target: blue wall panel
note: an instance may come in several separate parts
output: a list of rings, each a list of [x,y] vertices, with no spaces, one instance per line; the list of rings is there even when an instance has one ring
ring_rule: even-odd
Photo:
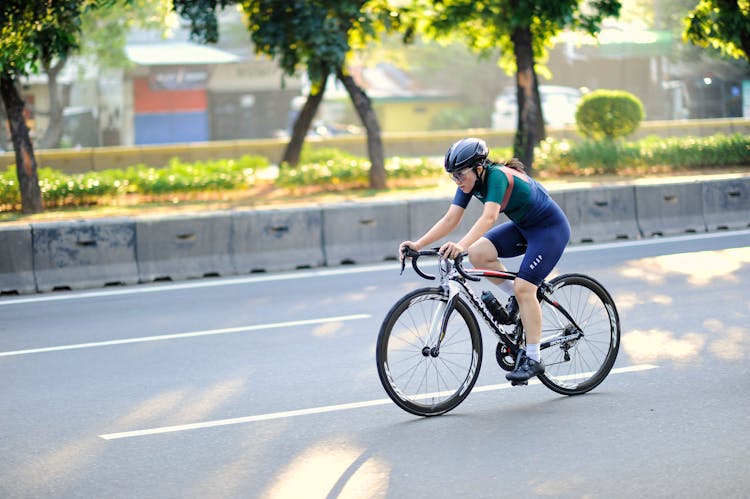
[[[205,141],[209,140],[209,123],[207,111],[199,112],[161,113],[135,114],[135,144],[137,145],[191,142]]]

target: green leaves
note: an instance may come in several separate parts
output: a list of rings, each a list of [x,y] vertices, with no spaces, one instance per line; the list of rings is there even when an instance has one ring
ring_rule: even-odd
[[[219,34],[218,23],[216,16],[216,10],[238,2],[227,0],[173,0],[174,10],[182,17],[191,21],[191,38],[199,41],[202,43],[217,43]]]
[[[545,60],[549,43],[554,36],[567,27],[582,29],[592,34],[597,33],[604,18],[618,15],[621,5],[619,0],[597,0],[586,2],[579,0],[486,0],[479,2],[472,0],[421,0],[428,26],[427,31],[437,38],[447,38],[452,35],[457,35],[462,38],[475,50],[481,53],[485,53],[499,47],[503,53],[502,66],[510,73],[515,73],[515,64],[511,36],[516,28],[530,28],[533,36],[532,42],[535,60]]]
[[[97,1],[63,0],[48,1],[44,0],[4,0],[0,5],[0,71],[13,76],[19,73],[24,74],[35,71],[40,61],[50,61],[54,57],[66,57],[78,47],[78,39],[80,32],[80,17],[82,12],[97,5]]]
[[[684,20],[685,26],[683,38],[698,46],[715,48],[726,55],[735,58],[743,58],[750,63],[750,2],[741,0],[700,0],[696,6]]]
[[[168,194],[240,189],[251,187],[255,184],[258,172],[267,169],[270,165],[268,158],[247,155],[240,158],[191,163],[186,163],[174,158],[163,168],[156,168],[144,165],[137,165],[129,167],[124,170],[116,169],[69,175],[48,167],[39,169],[39,182],[46,207],[97,204],[102,198],[140,194],[156,196]],[[0,209],[10,209],[20,203],[20,198],[15,168],[9,167],[5,173],[0,173]]]
[[[604,140],[599,141],[587,140],[577,142],[548,139],[542,142],[537,149],[535,164],[538,170],[547,176],[609,174],[647,169],[665,169],[669,171],[679,171],[680,169],[713,168],[750,164],[750,138],[739,134],[729,135],[718,134],[710,137],[676,137],[666,138],[652,137],[632,142]]]

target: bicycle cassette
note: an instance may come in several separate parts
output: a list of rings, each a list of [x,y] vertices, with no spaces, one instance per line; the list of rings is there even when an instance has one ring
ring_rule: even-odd
[[[504,343],[498,342],[495,353],[497,362],[502,369],[510,372],[514,370],[515,366],[515,359]]]

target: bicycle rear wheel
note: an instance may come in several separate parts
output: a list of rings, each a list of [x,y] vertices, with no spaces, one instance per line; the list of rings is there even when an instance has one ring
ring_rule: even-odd
[[[389,397],[401,408],[415,415],[426,416],[440,415],[456,407],[468,396],[478,377],[482,356],[482,341],[478,324],[467,304],[459,298],[449,316],[443,340],[436,351],[441,321],[447,304],[447,297],[440,288],[423,288],[407,294],[396,303],[387,314],[381,326],[376,347],[377,370],[382,384]]]
[[[542,301],[542,357],[546,370],[539,378],[544,385],[556,392],[568,395],[576,395],[590,391],[605,379],[615,362],[620,342],[620,322],[614,301],[602,285],[588,276],[577,274],[561,275],[549,282],[554,291],[550,298],[561,306],[569,315],[573,322],[550,303]]]

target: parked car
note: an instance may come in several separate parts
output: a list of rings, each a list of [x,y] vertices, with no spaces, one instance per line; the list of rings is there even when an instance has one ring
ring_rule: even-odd
[[[551,85],[540,85],[539,89],[545,126],[563,126],[575,123],[575,113],[578,105],[584,93],[579,89],[571,87]],[[492,128],[498,130],[515,130],[517,123],[517,110],[516,87],[507,89],[495,99],[495,110],[492,115]]]

